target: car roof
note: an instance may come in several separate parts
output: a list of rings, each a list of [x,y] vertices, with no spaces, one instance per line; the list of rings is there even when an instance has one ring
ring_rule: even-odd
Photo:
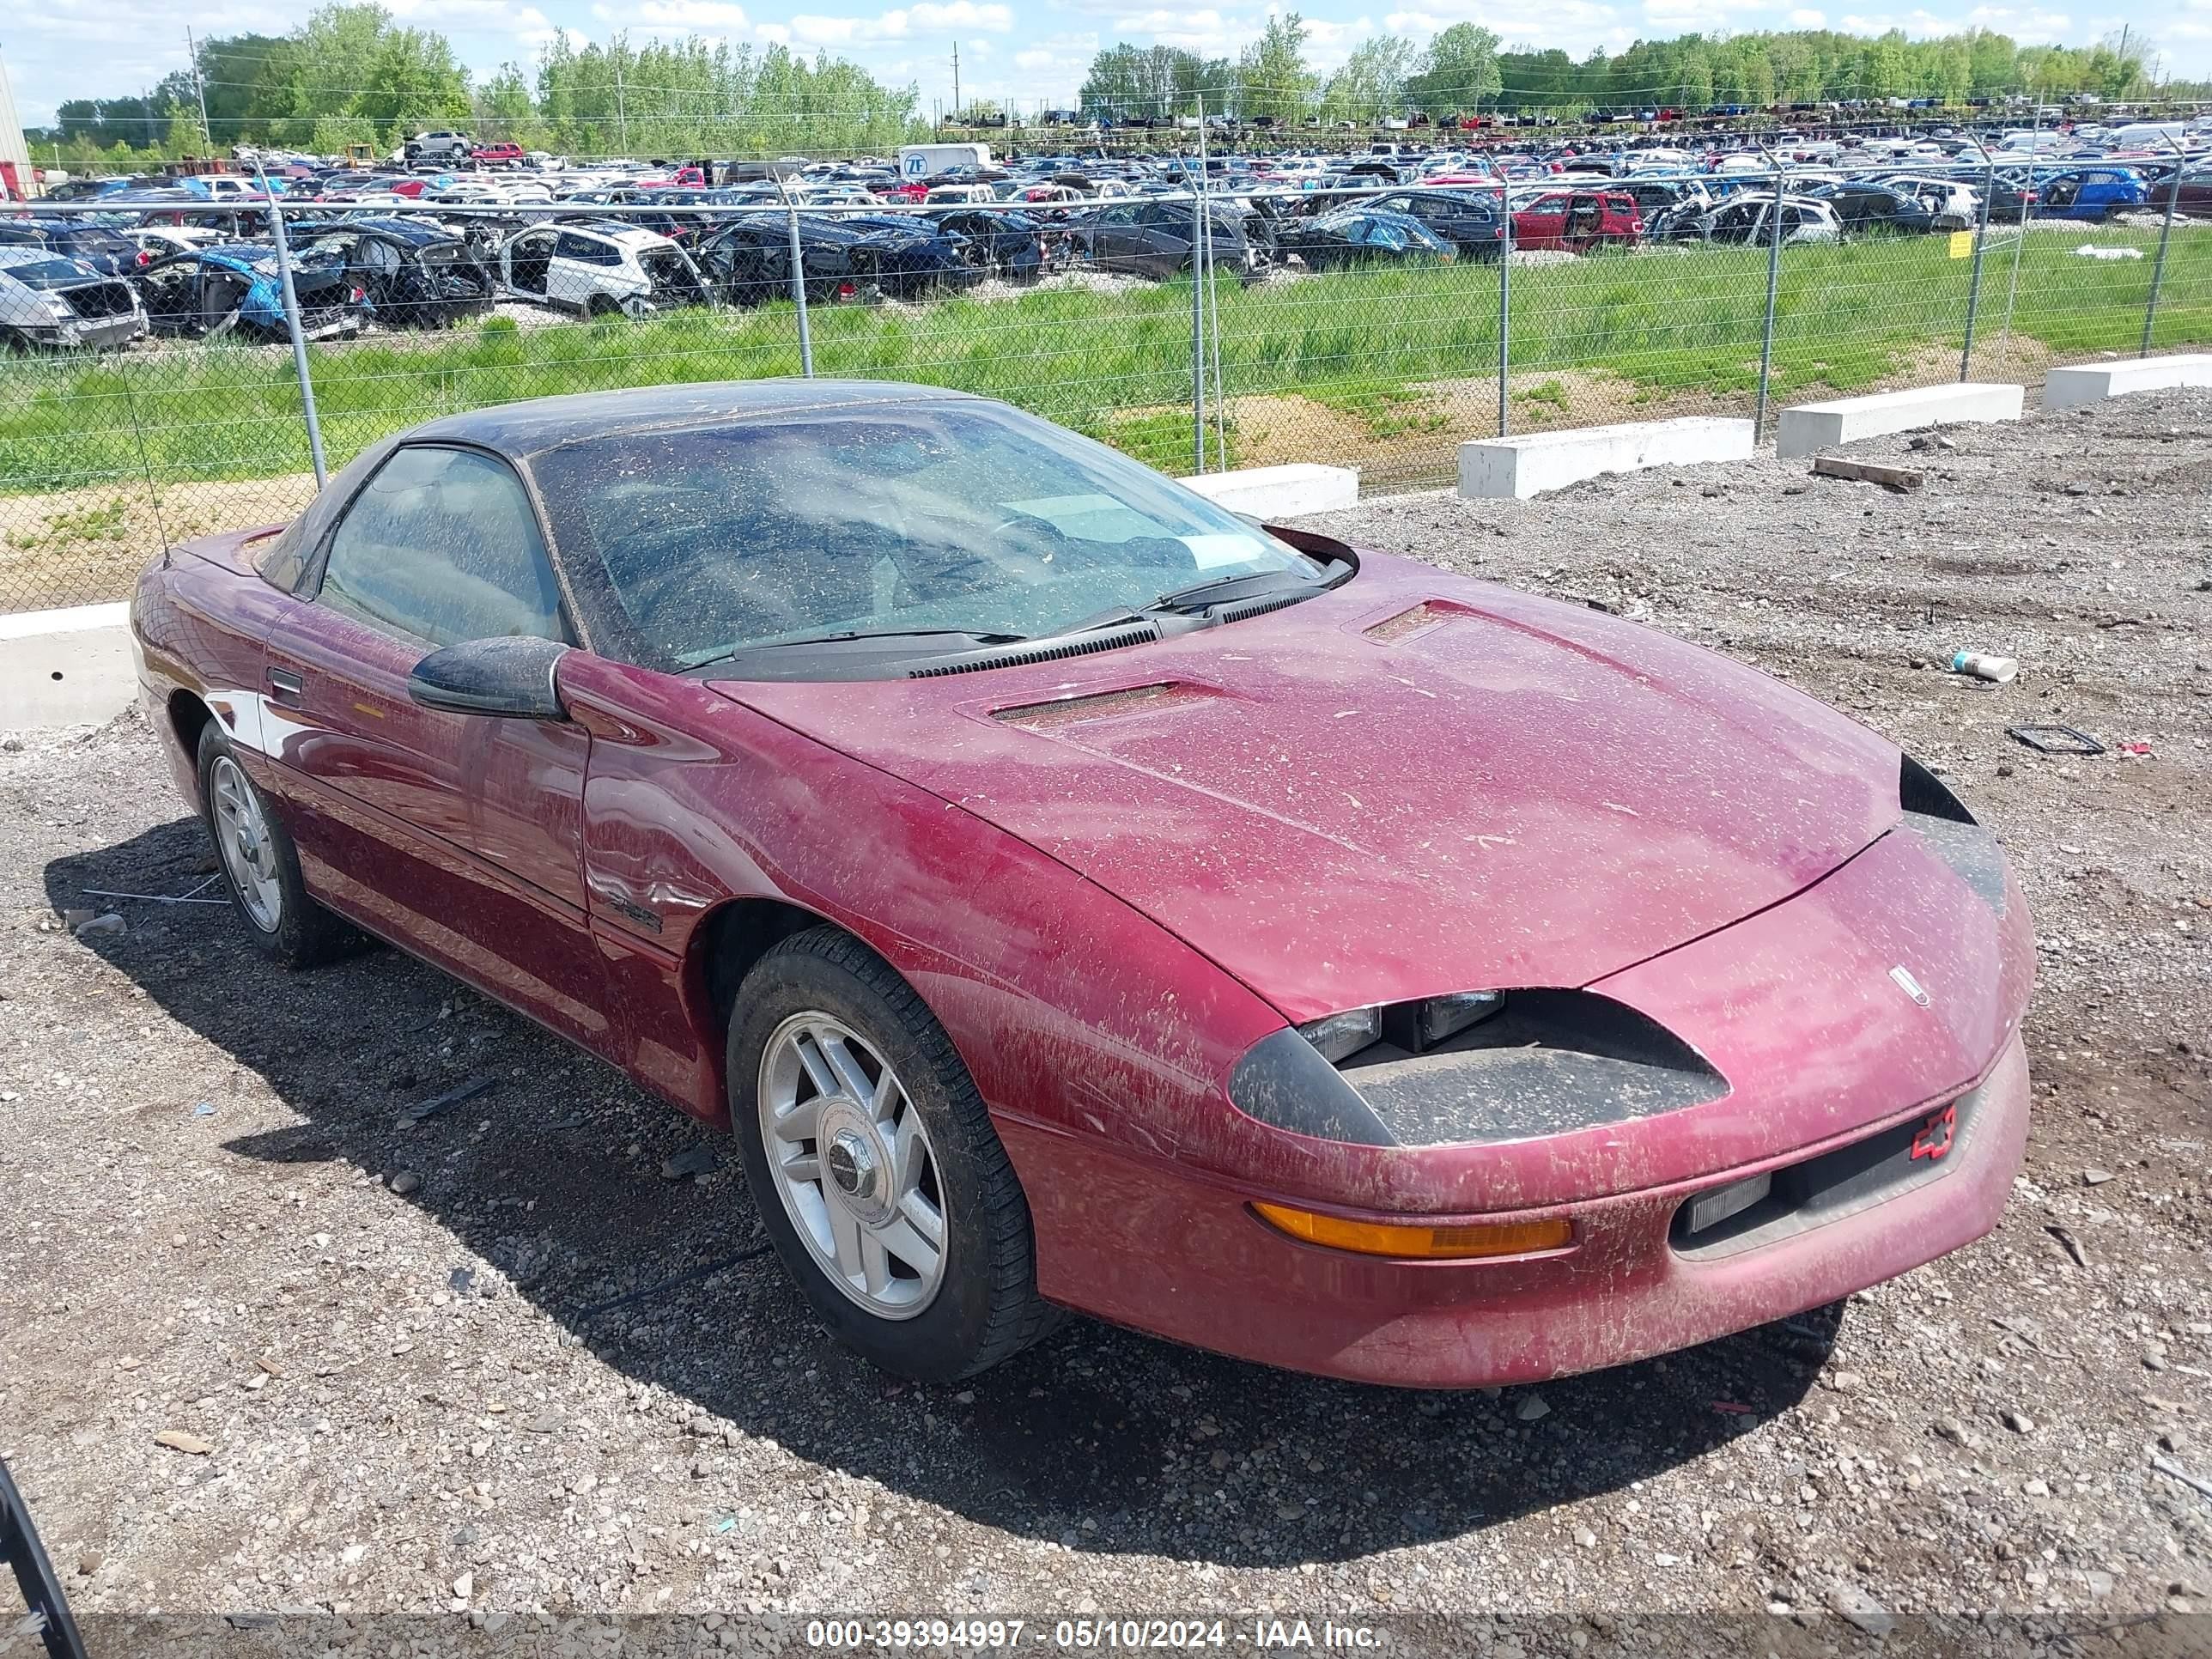
[[[409,440],[466,442],[516,457],[528,457],[580,440],[678,428],[710,426],[732,420],[794,414],[830,408],[890,404],[922,400],[981,401],[968,394],[937,387],[868,380],[767,379],[636,388],[532,399],[438,418],[410,431]]]

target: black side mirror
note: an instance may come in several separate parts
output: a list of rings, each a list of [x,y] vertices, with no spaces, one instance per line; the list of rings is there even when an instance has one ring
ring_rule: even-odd
[[[556,683],[557,663],[570,647],[561,642],[532,636],[507,636],[465,641],[431,653],[416,663],[407,683],[410,699],[426,708],[455,714],[556,721],[568,716]]]

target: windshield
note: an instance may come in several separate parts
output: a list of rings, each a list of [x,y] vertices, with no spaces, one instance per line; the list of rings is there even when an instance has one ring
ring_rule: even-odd
[[[794,414],[710,428],[616,434],[563,446],[533,463],[557,538],[570,560],[596,556],[648,653],[678,670],[837,634],[960,633],[1024,639],[1060,633],[1215,578],[1248,576],[1320,587],[1320,564],[1145,466],[1058,427],[1000,405],[917,403]],[[966,650],[976,641],[937,639],[933,650]]]
[[[53,290],[81,285],[94,279],[95,274],[83,265],[68,259],[52,258],[18,264],[0,263],[0,272],[30,288],[43,290]]]

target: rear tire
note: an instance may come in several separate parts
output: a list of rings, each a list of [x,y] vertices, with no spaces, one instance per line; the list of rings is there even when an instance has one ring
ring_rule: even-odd
[[[1058,1314],[1036,1294],[1031,1220],[1024,1196],[974,1083],[946,1033],[911,987],[856,939],[824,926],[787,939],[762,957],[740,986],[726,1048],[729,1103],[744,1173],[766,1231],[790,1275],[830,1334],[879,1368],[925,1382],[950,1382],[986,1370],[1028,1346],[1052,1329]]]
[[[219,720],[210,719],[200,734],[197,763],[202,812],[214,844],[221,879],[256,947],[272,960],[294,969],[317,965],[356,949],[362,938],[349,925],[312,900],[305,889],[295,845],[273,805],[245,772]]]

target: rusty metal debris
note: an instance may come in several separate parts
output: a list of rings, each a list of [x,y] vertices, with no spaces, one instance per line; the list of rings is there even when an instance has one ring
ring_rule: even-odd
[[[2007,734],[2039,753],[2063,755],[2092,756],[2107,752],[2101,741],[2071,726],[2053,724],[2008,726]]]

